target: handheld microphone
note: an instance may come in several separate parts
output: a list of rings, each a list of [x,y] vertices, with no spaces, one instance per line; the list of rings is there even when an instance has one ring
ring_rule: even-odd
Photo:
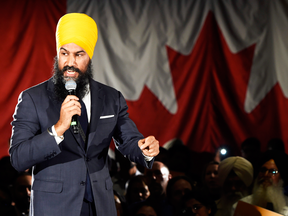
[[[77,85],[75,81],[72,79],[68,80],[65,84],[65,87],[68,92],[69,95],[76,95],[76,89]],[[70,124],[72,128],[74,134],[78,134],[79,133],[78,116],[79,115],[76,115],[72,116],[71,124]]]

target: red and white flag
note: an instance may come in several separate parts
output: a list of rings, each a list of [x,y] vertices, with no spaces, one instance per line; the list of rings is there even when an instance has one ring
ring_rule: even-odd
[[[149,1],[114,1],[110,0],[100,1],[78,0],[23,1],[12,0],[0,2],[0,25],[1,29],[0,40],[0,65],[2,69],[0,107],[3,118],[0,125],[1,141],[1,156],[6,155],[11,131],[10,124],[19,93],[27,88],[51,77],[54,57],[56,53],[55,32],[58,19],[67,12],[78,12],[85,13],[92,17],[98,25],[99,35],[93,58],[94,79],[111,86],[122,92],[128,103],[130,116],[144,136],[153,135],[159,140],[161,145],[174,138],[179,138],[192,150],[198,152],[214,152],[217,147],[223,144],[231,145],[239,152],[239,145],[248,137],[256,137],[262,142],[262,151],[266,148],[268,140],[272,138],[281,138],[287,147],[288,137],[288,99],[288,39],[288,19],[287,14],[288,4],[284,1],[257,0],[221,1],[207,0]]]

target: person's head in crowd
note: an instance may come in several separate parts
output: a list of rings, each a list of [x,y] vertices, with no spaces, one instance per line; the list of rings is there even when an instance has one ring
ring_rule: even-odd
[[[218,173],[218,178],[220,186],[222,186],[224,194],[233,196],[234,195],[238,194],[244,196],[248,195],[247,192],[248,187],[250,186],[253,181],[253,169],[252,165],[249,161],[242,157],[236,156],[232,156],[234,157],[229,157],[224,160],[219,164]]]
[[[137,169],[136,164],[125,157],[116,149],[115,150],[115,159],[117,162],[119,167],[118,169],[118,173],[121,177],[122,178],[127,180],[136,175]]]
[[[207,190],[213,198],[215,200],[220,198],[220,188],[218,180],[218,171],[219,163],[216,161],[210,161],[204,168],[202,176],[202,183],[204,188],[207,189]]]
[[[167,188],[167,200],[168,202],[172,207],[174,214],[175,215],[180,214],[183,206],[183,197],[189,192],[193,190],[193,184],[191,180],[191,179],[186,176],[175,176],[177,177],[173,177],[168,183]]]
[[[283,152],[274,150],[270,150],[265,152],[262,156],[259,161],[259,165],[257,168],[257,172],[258,174],[255,180],[253,189],[252,200],[252,204],[265,208],[276,211],[276,212],[280,213],[286,205],[286,201],[288,197],[284,195],[283,187],[287,186],[288,182],[288,171],[287,173],[288,156]]]
[[[9,216],[13,214],[11,212],[15,209],[12,209],[11,202],[12,204],[11,194],[9,190],[9,188],[2,184],[0,184],[0,215],[7,216],[5,215]]]
[[[146,185],[146,180],[144,176],[140,175],[139,175],[131,178],[128,182],[127,187],[126,194],[125,199],[126,197],[126,202],[129,204],[146,200],[150,195],[150,193],[147,183]]]
[[[160,151],[159,154],[155,157],[155,161],[159,161],[163,163],[163,164],[167,164],[169,160],[169,153],[167,149],[161,146],[159,148]]]
[[[136,212],[135,216],[157,216],[157,214],[154,208],[155,207],[153,207],[150,205],[144,205]]]
[[[0,184],[4,186],[7,186],[12,185],[13,181],[18,174],[18,173],[12,166],[10,160],[10,156],[5,156],[0,159]]]
[[[184,144],[182,140],[178,138],[177,138],[170,141],[164,145],[168,150],[169,159],[166,165],[170,168],[169,169],[172,174],[174,173],[178,175],[188,175],[191,170],[191,166],[192,162],[191,157],[191,150],[185,145]]]
[[[249,195],[249,187],[253,181],[253,166],[249,161],[242,157],[236,156],[232,156],[234,157],[229,157],[225,159],[219,164],[218,173],[218,178],[219,184],[222,188],[222,192],[221,196],[217,205],[218,210],[217,215],[226,215],[231,213],[233,204],[240,200],[242,198]]]
[[[117,191],[113,190],[114,195],[114,199],[117,213],[117,216],[124,216],[126,211],[125,203],[124,202],[121,197],[118,193]]]
[[[216,205],[214,201],[210,196],[210,194],[205,190],[201,190],[197,189],[187,193],[183,198],[184,208],[182,212],[182,216],[209,216],[213,216],[217,210]]]
[[[261,144],[260,140],[255,137],[250,137],[246,139],[241,143],[241,156],[248,160],[249,161],[253,164],[255,161],[254,159],[256,158],[257,160],[257,156],[261,153]]]
[[[163,163],[159,161],[154,161],[153,165],[151,169],[146,169],[144,174],[147,180],[147,182],[150,192],[150,194],[152,198],[156,198],[165,197],[166,195],[166,191],[167,185],[172,176],[171,175],[167,166]]]
[[[273,138],[269,140],[267,146],[267,150],[276,150],[280,151],[285,152],[285,146],[283,140],[279,138]]]
[[[218,172],[219,162],[215,161],[212,161],[208,163],[204,169],[202,181],[203,181],[203,184],[205,187],[213,189],[213,188],[217,188],[219,187],[218,180]]]
[[[134,205],[132,209],[130,211],[129,216],[158,216],[158,214],[156,210],[155,205],[150,202],[146,200],[146,201],[141,202]]]
[[[23,173],[19,173],[18,177],[15,180],[12,186],[12,199],[15,206],[15,209],[18,215],[24,215],[28,214],[29,211],[30,201],[31,190],[32,178],[31,174],[27,172],[21,172]]]

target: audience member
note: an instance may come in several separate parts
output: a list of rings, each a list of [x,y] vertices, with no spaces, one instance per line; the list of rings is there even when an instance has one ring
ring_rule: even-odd
[[[241,143],[241,156],[248,160],[252,165],[254,169],[259,158],[259,156],[261,153],[261,144],[260,140],[255,137],[250,137],[246,139]],[[254,170],[254,176],[255,174],[255,168]],[[252,184],[251,186],[253,186]]]
[[[18,177],[15,180],[12,186],[12,196],[13,204],[15,208],[16,215],[19,216],[29,215],[30,197],[31,193],[31,189],[32,177],[30,173],[26,172],[21,172],[23,173],[19,173]]]
[[[126,203],[122,200],[122,197],[116,192],[118,191],[113,190],[114,194],[114,198],[117,214],[117,216],[125,216],[127,211]]]
[[[147,199],[150,195],[150,193],[147,183],[146,185],[145,177],[142,175],[132,177],[128,182],[127,185],[126,196],[125,194],[126,202],[129,206],[130,205],[134,203],[143,201]]]
[[[18,173],[12,166],[10,160],[10,156],[5,156],[0,159],[0,184],[3,186],[8,187],[12,185],[14,179],[17,177]]]
[[[285,146],[283,140],[279,138],[273,138],[269,140],[267,146],[267,150],[276,150],[281,151],[285,153]]]
[[[206,166],[203,171],[202,178],[202,186],[207,192],[214,201],[218,200],[220,198],[221,188],[219,185],[218,180],[218,171],[219,163],[216,161],[210,161]]]
[[[124,198],[126,190],[126,183],[134,176],[138,174],[139,174],[135,163],[130,161],[130,160],[125,157],[116,149],[115,150],[115,159],[117,163],[118,169],[117,173],[113,176],[112,175],[113,189],[118,192],[121,197]]]
[[[259,161],[259,166],[257,167],[257,171],[258,175],[254,183],[253,192],[252,194],[248,196],[241,199],[242,201],[271,210],[286,216],[288,215],[288,198],[283,191],[283,187],[288,185],[288,171],[287,173],[288,156],[283,152],[278,151],[274,150],[270,150],[263,154]],[[233,206],[236,207],[236,205]]]
[[[163,147],[159,147],[159,154],[155,157],[155,161],[159,161],[163,163],[164,164],[168,164],[169,160],[169,153],[167,149]]]
[[[181,139],[174,139],[165,144],[165,145],[168,150],[168,155],[169,159],[167,163],[167,165],[169,168],[170,172],[173,176],[182,175],[190,176],[192,168],[191,169],[192,161],[191,154],[191,150],[185,145],[184,144]]]
[[[193,184],[191,180],[186,176],[176,176],[169,180],[167,187],[167,205],[163,210],[163,215],[167,216],[171,215],[176,216],[180,215],[183,209],[183,198],[188,192],[192,191],[193,187]]]
[[[201,190],[197,189],[189,192],[183,197],[184,209],[181,215],[184,216],[191,216],[195,215],[200,216],[214,216],[215,213],[217,209],[214,201],[206,190]]]
[[[146,201],[143,201],[134,205],[132,209],[130,209],[130,211],[129,216],[160,216],[157,212],[156,207],[155,209],[155,204],[148,201],[148,200],[144,200]]]
[[[232,205],[239,200],[246,196],[250,194],[248,188],[251,184],[253,180],[253,166],[249,161],[242,157],[236,156],[232,156],[234,157],[229,157],[223,160],[219,165],[218,172],[218,176],[219,184],[222,188],[222,193],[220,199],[216,201],[217,207],[217,211],[216,216],[231,216],[232,210]]]
[[[166,191],[167,185],[169,181],[172,177],[167,166],[161,162],[159,161],[154,161],[154,163],[152,167],[152,169],[146,169],[144,174],[147,180],[147,183],[150,191],[150,195],[149,199],[154,202],[162,202],[166,197]]]
[[[15,216],[14,209],[11,204],[12,203],[11,194],[9,190],[9,188],[2,184],[0,184],[0,215],[3,216]]]

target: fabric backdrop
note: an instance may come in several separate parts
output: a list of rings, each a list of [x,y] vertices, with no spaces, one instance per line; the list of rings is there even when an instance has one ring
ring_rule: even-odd
[[[127,1],[103,0],[94,1],[88,0],[48,0],[44,1],[32,0],[0,0],[0,66],[1,70],[0,93],[0,111],[2,118],[0,125],[1,140],[0,147],[0,158],[8,153],[12,116],[20,92],[51,77],[54,58],[56,54],[55,30],[58,19],[67,12],[83,12],[94,18],[98,26],[99,36],[93,59],[94,79],[120,90],[128,102],[130,116],[144,136],[153,135],[159,140],[162,146],[171,139],[179,138],[194,152],[215,152],[216,148],[223,144],[231,145],[239,155],[240,143],[249,137],[256,137],[262,142],[262,150],[265,150],[268,140],[275,137],[283,139],[287,149],[288,141],[288,72],[288,0],[217,0],[172,0],[168,1],[158,0]]]

